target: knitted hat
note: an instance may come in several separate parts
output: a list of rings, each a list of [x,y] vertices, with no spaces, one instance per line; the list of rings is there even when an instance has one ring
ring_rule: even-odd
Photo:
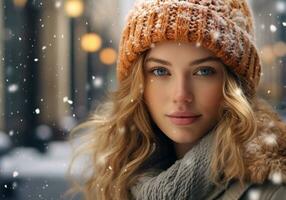
[[[256,88],[259,82],[261,70],[260,60],[254,42],[254,33],[253,20],[250,8],[245,0],[146,0],[136,4],[129,14],[120,40],[118,60],[117,61],[117,78],[121,81],[125,79],[130,74],[132,65],[141,53],[151,48],[157,43],[168,40],[187,42],[194,43],[208,49],[218,57],[241,79],[244,92],[249,96],[255,94]]]

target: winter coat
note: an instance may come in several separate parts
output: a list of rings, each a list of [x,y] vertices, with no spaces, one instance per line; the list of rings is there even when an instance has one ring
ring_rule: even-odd
[[[282,200],[286,200],[286,123],[281,121],[277,114],[267,112],[271,109],[259,106],[260,102],[258,102],[258,106],[254,108],[255,112],[258,117],[258,127],[257,136],[245,145],[246,150],[243,156],[249,182],[246,182],[244,186],[241,186],[238,182],[234,181],[223,187],[216,187],[211,190],[210,189],[202,199],[211,200]],[[179,164],[182,165],[184,158],[180,161],[178,161],[166,170],[159,172],[155,170],[153,175],[149,177],[143,177],[141,183],[137,186],[131,189],[134,199],[171,199],[163,195],[163,198],[156,198],[156,195],[148,195],[148,191],[146,188],[151,192],[156,190],[152,189],[155,187],[164,192],[168,193],[168,197],[171,189],[180,196],[181,187],[176,187],[179,185],[186,187],[186,184],[178,183],[184,181],[184,178],[180,178],[179,176],[189,176],[189,174],[185,175],[179,174],[177,169],[176,175],[174,172],[174,167]],[[144,190],[145,196],[141,194],[138,196],[140,184],[146,186]],[[171,186],[167,183],[169,179],[173,182]],[[190,199],[188,195],[188,198],[176,198],[180,200]],[[189,173],[187,169],[183,169],[183,173]],[[174,180],[180,180],[174,184]],[[175,193],[172,197],[178,197]],[[177,168],[179,169],[183,168],[181,166]],[[184,157],[188,156],[188,152]],[[160,180],[161,179],[168,179],[168,180]],[[196,175],[197,178],[201,176]],[[153,179],[154,181],[149,181]]]
[[[266,181],[265,183],[261,184],[257,184],[249,183],[244,186],[242,186],[237,182],[232,183],[228,187],[224,188],[224,187],[217,188],[211,193],[207,196],[206,200],[286,200],[286,186],[285,182],[281,184],[275,184],[270,181]]]

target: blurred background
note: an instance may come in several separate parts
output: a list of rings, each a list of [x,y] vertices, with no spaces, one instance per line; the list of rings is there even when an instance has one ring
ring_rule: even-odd
[[[128,10],[133,4],[135,0],[0,0],[0,199],[14,200],[39,199],[64,199],[63,194],[69,185],[66,180],[65,175],[71,155],[71,147],[67,141],[69,132],[74,126],[84,120],[88,115],[104,97],[107,91],[116,88],[115,67],[120,33]],[[286,0],[253,0],[249,2],[253,9],[256,22],[257,45],[260,50],[263,67],[261,82],[258,92],[264,98],[286,119]]]

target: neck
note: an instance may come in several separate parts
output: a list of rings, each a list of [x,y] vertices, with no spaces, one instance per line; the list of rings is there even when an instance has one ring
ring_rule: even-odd
[[[182,144],[178,143],[174,143],[174,147],[176,152],[177,159],[179,159],[183,158],[186,153],[191,149],[193,145],[188,143],[184,143]]]

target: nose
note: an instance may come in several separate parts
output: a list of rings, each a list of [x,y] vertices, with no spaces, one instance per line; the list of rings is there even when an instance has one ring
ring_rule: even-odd
[[[181,77],[176,80],[175,81],[173,91],[173,102],[176,103],[189,103],[193,101],[193,97],[190,80],[188,77]]]

